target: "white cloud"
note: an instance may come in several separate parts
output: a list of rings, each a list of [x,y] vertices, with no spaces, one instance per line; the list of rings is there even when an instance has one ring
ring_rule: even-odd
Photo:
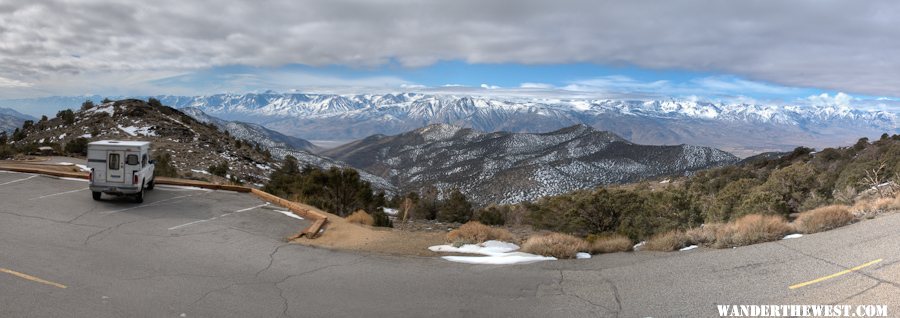
[[[239,65],[274,67],[288,64],[370,66],[396,63],[406,67],[425,66],[441,60],[461,60],[472,63],[504,63],[549,64],[578,62],[721,73],[782,85],[857,92],[861,94],[900,96],[900,78],[895,75],[900,66],[900,41],[898,2],[872,1],[821,2],[816,0],[715,2],[697,0],[675,1],[603,1],[577,0],[560,3],[538,0],[504,1],[421,1],[413,5],[401,0],[296,1],[268,2],[204,0],[117,1],[7,0],[0,3],[0,77],[50,92],[44,82],[60,74],[75,74],[80,81],[89,81],[87,73],[189,72],[218,66]]]
[[[519,88],[528,89],[550,89],[554,88],[554,86],[550,84],[542,83],[521,83]]]
[[[482,84],[479,86],[483,89],[497,89],[501,88],[500,86],[484,84]]]
[[[840,92],[831,97],[828,93],[823,93],[819,95],[813,95],[806,98],[811,104],[816,105],[825,106],[846,107],[850,107],[852,102],[854,101],[854,98],[849,95],[842,92]]]
[[[0,88],[16,88],[31,87],[33,84],[17,80],[1,77],[0,78]]]

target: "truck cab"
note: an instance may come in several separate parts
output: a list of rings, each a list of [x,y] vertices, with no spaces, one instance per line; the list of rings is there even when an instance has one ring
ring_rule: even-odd
[[[100,200],[103,193],[120,196],[133,196],[138,203],[142,203],[147,190],[153,190],[155,183],[154,174],[155,162],[150,159],[150,142],[142,141],[127,141],[106,140],[88,143],[87,165],[90,169],[90,188],[94,200]]]

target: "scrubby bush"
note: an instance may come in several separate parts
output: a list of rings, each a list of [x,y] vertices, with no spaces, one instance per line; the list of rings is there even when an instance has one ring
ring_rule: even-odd
[[[88,110],[95,107],[94,102],[90,100],[86,100],[82,103],[81,108],[82,111]],[[106,103],[108,99],[104,99],[104,103]]]
[[[476,221],[471,221],[464,224],[457,229],[449,232],[446,237],[446,241],[456,244],[475,244],[484,242],[490,240],[494,240],[510,242],[514,242],[515,239],[512,233],[505,229],[487,226]]]
[[[167,152],[160,150],[155,153],[153,157],[155,161],[154,175],[156,176],[177,178],[178,174],[176,168],[172,164],[172,160],[171,155]]]
[[[280,167],[270,174],[270,179],[263,189],[272,194],[291,200],[296,200],[322,209],[340,216],[345,216],[357,210],[375,211],[384,204],[383,193],[374,193],[369,183],[361,179],[359,173],[354,169],[333,167],[326,170],[308,165],[301,169],[296,158],[287,155]]]
[[[589,249],[588,243],[582,239],[571,235],[559,233],[549,233],[551,234],[535,235],[531,236],[522,244],[521,249],[523,252],[554,257],[561,259],[575,258],[577,253],[588,251]]]
[[[66,125],[70,125],[74,124],[75,120],[75,113],[70,109],[60,110],[56,115],[56,117],[62,119]]]
[[[723,225],[719,223],[711,223],[709,224],[705,224],[700,227],[691,228],[685,231],[685,235],[689,243],[695,245],[710,246],[715,243],[717,230]]]
[[[443,222],[453,222],[464,223],[470,221],[473,215],[473,209],[471,203],[466,198],[458,189],[454,189],[450,194],[447,199],[442,202],[439,207],[437,213],[437,219]]]
[[[384,211],[383,209],[377,209],[372,215],[374,223],[373,226],[378,227],[386,227],[393,228],[393,222],[390,218]]]
[[[207,170],[210,174],[222,177],[224,177],[228,174],[229,170],[229,166],[227,161],[222,161],[221,163],[209,166]]]
[[[772,241],[780,239],[793,230],[790,224],[787,223],[784,217],[773,215],[767,215],[751,214],[728,223],[717,229],[715,247],[724,248],[742,246]]]
[[[643,250],[656,251],[674,251],[686,247],[690,245],[690,241],[683,231],[677,230],[673,230],[653,235],[647,240],[642,248]]]
[[[363,210],[359,210],[344,218],[347,222],[352,223],[370,226],[373,226],[375,223],[374,218]]]
[[[506,222],[506,214],[508,213],[509,207],[505,206],[500,206],[492,205],[482,209],[479,209],[476,213],[478,221],[484,224],[489,225],[504,225]]]
[[[612,235],[594,236],[590,236],[587,238],[588,246],[588,253],[595,254],[610,253],[631,251],[633,247],[633,241],[626,236],[614,234]]]
[[[87,147],[89,140],[85,138],[79,137],[66,143],[64,149],[66,153],[76,155],[86,156],[87,152]]]
[[[801,232],[806,233],[814,233],[828,230],[849,224],[854,221],[855,217],[850,211],[849,207],[841,205],[831,205],[800,213],[794,222],[796,229]]]

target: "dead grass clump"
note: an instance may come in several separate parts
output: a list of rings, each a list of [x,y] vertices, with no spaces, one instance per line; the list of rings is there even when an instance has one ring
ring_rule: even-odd
[[[512,233],[505,229],[488,226],[476,221],[471,221],[464,224],[458,228],[448,233],[446,237],[447,241],[456,244],[475,244],[484,242],[490,240],[495,240],[515,243],[515,238]]]
[[[686,231],[685,234],[689,243],[692,244],[704,246],[710,246],[714,244],[716,240],[716,234],[718,230],[722,225],[721,223],[711,223],[709,224],[705,224],[700,227],[696,228],[692,228]]]
[[[752,214],[745,216],[721,226],[716,233],[716,241],[714,247],[723,248],[742,246],[778,240],[793,230],[791,226],[782,216]]]
[[[611,253],[618,252],[624,252],[632,250],[633,242],[628,237],[621,235],[610,235],[608,236],[602,236],[594,238],[589,242],[588,251],[591,254]]]
[[[849,224],[854,221],[855,217],[850,211],[849,207],[842,205],[830,205],[801,213],[794,222],[796,229],[801,232],[806,233],[814,233],[829,230]]]
[[[580,238],[570,235],[558,233],[551,233],[542,235],[534,235],[530,237],[522,244],[521,249],[523,252],[547,256],[551,256],[560,259],[574,258],[578,252],[587,251],[589,247],[587,242]]]
[[[363,210],[358,210],[345,218],[346,221],[350,223],[363,224],[361,225],[374,226],[374,220],[372,216],[367,213]]]
[[[659,233],[648,239],[645,243],[641,250],[658,251],[674,251],[680,249],[689,245],[689,240],[687,235],[683,232],[679,230],[668,231],[670,232]]]

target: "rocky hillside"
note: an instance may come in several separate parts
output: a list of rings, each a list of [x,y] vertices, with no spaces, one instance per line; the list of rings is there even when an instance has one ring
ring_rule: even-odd
[[[274,168],[275,160],[254,147],[218,130],[215,126],[202,123],[173,108],[159,105],[154,106],[142,100],[128,99],[99,105],[95,107],[74,112],[72,119],[54,118],[44,122],[38,122],[25,131],[27,137],[16,143],[32,143],[58,146],[60,150],[80,137],[92,141],[110,139],[151,141],[155,152],[168,152],[172,158],[172,164],[181,176],[214,181],[225,181],[220,177],[211,175],[207,170],[210,166],[227,162],[229,167],[227,177],[233,176],[242,182],[254,185],[260,185],[265,182],[270,172]]]
[[[738,158],[726,152],[711,148],[685,145],[669,146],[651,146],[634,144],[612,133],[599,131],[585,125],[577,125],[546,133],[537,134],[500,132],[486,133],[462,127],[438,124],[394,136],[376,135],[321,153],[388,179],[404,191],[417,191],[430,184],[443,191],[457,187],[476,202],[514,203],[601,185],[631,182],[651,177],[683,173],[737,162]]]
[[[18,112],[12,109],[0,107],[0,132],[12,132],[17,128],[21,127],[25,120],[35,120],[35,118]]]
[[[228,121],[208,115],[196,108],[185,108],[180,110],[195,119],[201,122],[214,125],[223,131],[227,131],[232,136],[239,139],[248,141],[266,150],[276,159],[280,161],[289,155],[297,158],[301,165],[310,165],[322,168],[341,167],[349,167],[349,165],[312,153],[320,149],[308,141],[298,138],[284,135],[256,124],[234,121]],[[362,179],[371,183],[375,189],[384,190],[388,193],[393,193],[397,190],[392,184],[383,178],[364,171],[359,171]]]

